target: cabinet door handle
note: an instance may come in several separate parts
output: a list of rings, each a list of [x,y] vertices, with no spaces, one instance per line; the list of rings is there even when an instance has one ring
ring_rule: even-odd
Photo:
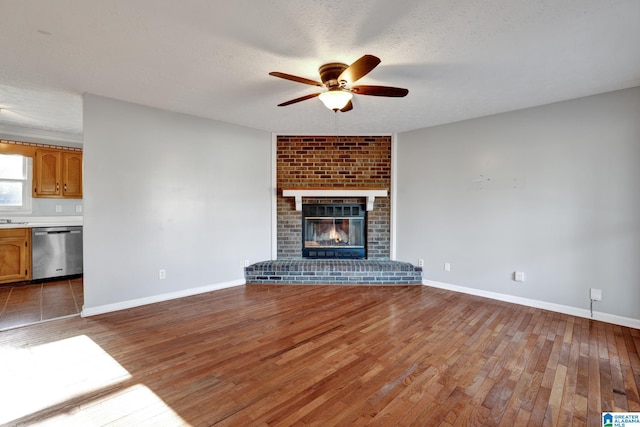
[[[59,183],[56,183],[56,191],[59,191]]]
[[[65,182],[64,187],[64,192],[68,191],[67,190],[67,185]]]

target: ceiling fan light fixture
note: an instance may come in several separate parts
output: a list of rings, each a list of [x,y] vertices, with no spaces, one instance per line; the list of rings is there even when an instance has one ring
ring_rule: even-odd
[[[330,90],[320,94],[319,98],[327,108],[335,112],[344,108],[351,99],[353,98],[353,93],[341,90]]]
[[[280,103],[277,107],[282,107],[318,97],[327,108],[335,112],[339,111],[344,112],[351,111],[354,107],[351,101],[353,95],[362,95],[382,97],[405,97],[408,93],[408,89],[388,86],[370,85],[364,85],[352,86],[355,82],[369,73],[382,61],[373,55],[364,55],[350,65],[339,63],[328,63],[319,67],[319,75],[322,82],[280,72],[270,72],[269,75],[279,78],[327,89],[323,92],[316,92]]]

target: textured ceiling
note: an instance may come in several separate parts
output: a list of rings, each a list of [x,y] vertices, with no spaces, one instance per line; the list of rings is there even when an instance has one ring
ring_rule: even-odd
[[[0,129],[27,128],[77,135],[82,134],[82,96],[85,92],[279,133],[383,133],[409,130],[621,89],[640,85],[640,0],[429,0],[407,1],[369,0],[243,0],[223,1],[201,0],[1,0],[0,15]],[[382,63],[357,83],[407,87],[410,91],[406,98],[354,97],[354,111],[334,114],[315,99],[284,107],[275,106],[280,102],[315,92],[314,87],[268,76],[269,71],[279,71],[318,80],[317,67],[328,62],[351,63],[365,53],[381,57]]]

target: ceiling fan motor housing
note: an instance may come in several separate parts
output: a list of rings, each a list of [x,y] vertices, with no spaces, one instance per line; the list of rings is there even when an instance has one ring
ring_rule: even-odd
[[[333,90],[344,87],[347,82],[343,80],[344,81],[338,81],[338,77],[341,75],[344,70],[348,68],[348,65],[341,63],[329,63],[322,65],[319,69],[319,73],[322,81],[328,90]]]

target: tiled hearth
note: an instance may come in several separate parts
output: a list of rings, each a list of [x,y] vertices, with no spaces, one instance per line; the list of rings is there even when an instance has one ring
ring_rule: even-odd
[[[413,284],[418,285],[422,283],[422,267],[416,267],[409,263],[393,261],[375,260],[274,260],[260,262],[245,268],[245,276],[247,284],[329,284],[352,285],[406,285]]]

